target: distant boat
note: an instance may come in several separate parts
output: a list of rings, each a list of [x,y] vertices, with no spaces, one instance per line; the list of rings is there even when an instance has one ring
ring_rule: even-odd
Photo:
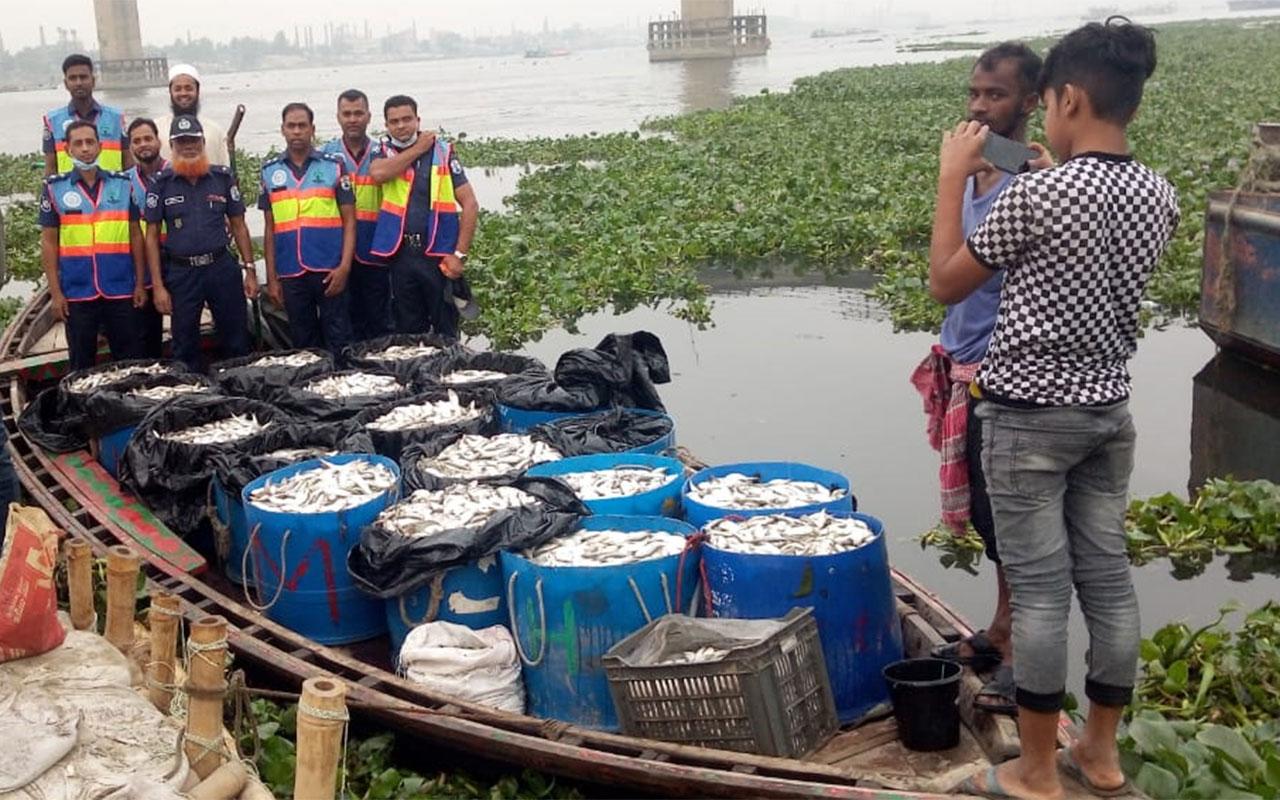
[[[1257,11],[1275,9],[1280,9],[1280,0],[1228,0],[1228,9],[1233,12],[1246,11]]]
[[[571,55],[571,51],[564,49],[550,49],[539,47],[526,50],[524,57],[530,59],[562,57]]]

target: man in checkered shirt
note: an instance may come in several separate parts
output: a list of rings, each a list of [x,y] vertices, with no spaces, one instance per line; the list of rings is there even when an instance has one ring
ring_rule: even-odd
[[[986,128],[971,121],[944,135],[930,262],[930,290],[941,303],[957,303],[999,270],[1005,272],[997,324],[975,385],[982,401],[975,412],[983,422],[984,463],[999,547],[1011,593],[1016,692],[1022,753],[1019,758],[974,777],[961,789],[984,796],[1061,799],[1063,772],[1102,796],[1127,790],[1115,741],[1122,710],[1132,699],[1140,639],[1138,607],[1126,557],[1124,522],[1135,435],[1127,404],[1131,384],[1126,363],[1135,350],[1141,295],[1180,220],[1174,187],[1130,156],[1126,133],[1156,63],[1153,33],[1116,16],[1103,24],[1091,23],[1065,36],[1047,54],[1040,80],[1046,139],[1063,163],[1053,169],[1021,175],[1001,194],[984,223],[965,242],[960,231],[965,177],[981,167]],[[1067,626],[1073,586],[1079,596],[1090,638],[1085,692],[1092,704],[1082,738],[1055,758],[1057,726],[1067,679]]]

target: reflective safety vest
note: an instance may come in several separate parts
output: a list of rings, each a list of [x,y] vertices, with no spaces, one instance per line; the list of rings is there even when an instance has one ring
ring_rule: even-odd
[[[362,157],[358,162],[345,146],[340,137],[327,143],[322,149],[324,153],[340,157],[344,162],[347,174],[351,176],[355,198],[356,231],[355,260],[365,264],[384,264],[385,260],[372,254],[371,249],[382,197],[381,187],[370,176],[369,167],[381,146],[377,141],[369,141]]]
[[[117,172],[123,170],[123,153],[121,147],[121,139],[124,128],[124,117],[120,111],[110,106],[101,105],[95,122],[101,147],[98,165],[103,170]],[[70,172],[73,168],[65,137],[65,129],[78,118],[66,105],[50,111],[45,117],[45,123],[54,138],[57,164],[56,169],[59,174]]]
[[[425,254],[429,256],[451,255],[456,251],[460,226],[460,207],[457,203],[450,166],[453,155],[453,146],[437,136],[433,152],[430,182],[430,196],[431,208],[424,231],[405,231],[405,219],[415,172],[412,166],[402,175],[382,184],[382,200],[371,250],[375,256],[390,257],[396,253],[405,234],[422,233],[425,246]],[[394,147],[384,142],[382,146],[390,153],[396,153]]]
[[[149,189],[140,171],[140,167],[136,164],[123,174],[130,179],[133,201],[139,210],[144,209],[146,197]],[[165,223],[161,220],[159,230],[159,240],[161,248],[165,246],[167,238],[167,230]],[[147,289],[152,287],[151,275],[149,269],[144,271],[144,285]],[[148,224],[145,219],[141,219],[139,224],[145,241]],[[156,174],[169,166],[169,161],[163,160]]]
[[[132,298],[135,282],[134,264],[130,248],[129,217],[132,193],[130,180],[121,174],[99,170],[97,181],[92,189],[86,189],[79,179],[79,172],[50,177],[45,186],[49,202],[59,215],[58,248],[58,269],[59,283],[64,295],[71,301]]]
[[[330,271],[340,264],[343,241],[342,222],[336,193],[342,173],[342,163],[337,157],[323,155],[310,158],[301,179],[297,179],[285,153],[262,167],[262,189],[269,197],[274,227],[274,251],[276,274],[282,278],[294,277],[306,271]]]

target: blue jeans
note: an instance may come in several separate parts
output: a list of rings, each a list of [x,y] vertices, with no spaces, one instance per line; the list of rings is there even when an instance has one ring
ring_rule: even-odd
[[[289,320],[290,336],[294,348],[325,348],[337,356],[351,341],[351,323],[349,315],[348,293],[346,289],[335,297],[326,297],[324,282],[330,273],[305,271],[298,275],[281,279],[285,308]]]
[[[212,264],[205,266],[187,266],[171,263],[166,268],[167,287],[172,299],[171,334],[174,357],[198,372],[203,371],[200,349],[200,316],[206,302],[210,308],[220,346],[221,359],[248,355],[250,348],[247,302],[244,294],[242,271],[234,258],[228,252]]]
[[[1073,586],[1084,615],[1090,639],[1085,693],[1093,703],[1121,707],[1131,702],[1140,645],[1139,611],[1126,552],[1125,517],[1136,435],[1126,402],[1104,407],[1017,408],[982,401],[975,411],[983,423],[983,463],[1001,557],[1011,594],[1017,704],[1035,712],[1061,711],[1067,679],[1067,627]]]

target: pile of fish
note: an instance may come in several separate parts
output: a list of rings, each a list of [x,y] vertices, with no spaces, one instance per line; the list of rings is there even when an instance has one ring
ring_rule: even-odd
[[[161,439],[191,445],[209,445],[226,444],[248,438],[266,429],[271,423],[260,423],[255,415],[233,415],[232,416],[184,429],[156,435]]]
[[[419,490],[382,513],[374,524],[410,537],[428,536],[445,530],[462,529],[478,529],[484,526],[493,515],[503,510],[537,504],[537,498],[511,486],[494,486],[472,482],[454,484],[440,491]]]
[[[409,345],[392,345],[381,351],[364,354],[363,358],[371,361],[394,362],[410,360],[415,358],[435,356],[441,352],[440,348],[422,344],[411,344]]]
[[[624,466],[592,471],[566,473],[555,476],[569,485],[579,499],[584,501],[633,496],[658,489],[670,483],[674,476],[665,468],[632,467]]]
[[[360,506],[393,488],[397,482],[396,476],[388,467],[360,459],[340,464],[323,460],[319,466],[295,474],[276,482],[268,482],[250,493],[249,499],[252,504],[269,512],[314,514],[338,512]]]
[[[312,381],[302,387],[303,391],[334,401],[357,397],[377,397],[395,394],[404,390],[404,386],[395,376],[358,372],[326,376]]]
[[[249,366],[257,368],[270,368],[277,367],[298,368],[311,365],[322,360],[320,355],[307,351],[301,351],[293,353],[278,355],[268,355],[253,361]]]
[[[417,469],[428,474],[451,479],[478,479],[522,472],[535,464],[558,460],[562,457],[555,449],[526,435],[509,433],[489,437],[478,435],[464,435],[433,457],[421,458],[416,465]]]
[[[692,500],[712,507],[749,510],[760,509],[784,509],[831,502],[843,498],[846,493],[844,489],[827,487],[815,482],[794,480],[781,478],[763,481],[758,476],[750,476],[740,473],[731,473],[720,477],[708,478],[690,486],[689,496]]]
[[[449,391],[445,400],[413,404],[400,405],[368,423],[366,428],[386,432],[390,432],[442,426],[479,418],[484,411],[473,403],[463,405],[454,391]]]
[[[189,384],[162,385],[151,387],[142,387],[134,389],[127,393],[131,396],[142,399],[157,402],[162,402],[183,395],[206,392],[209,388],[205,385],[197,383]]]
[[[158,375],[170,373],[170,368],[161,363],[146,365],[129,365],[101,371],[82,376],[66,384],[64,388],[72,394],[88,394],[105,387],[117,383],[126,378],[136,375]]]
[[[716,520],[703,527],[709,538],[709,544],[719,550],[744,554],[810,556],[823,556],[847,552],[858,548],[873,540],[875,535],[865,523],[858,519],[835,517],[823,512],[803,516],[765,515],[741,519],[725,518]]]
[[[685,537],[667,532],[653,531],[580,530],[574,533],[554,539],[539,546],[524,550],[520,555],[538,565],[549,567],[563,566],[586,567],[597,567],[629,564],[651,559],[679,554],[685,548]]]
[[[316,447],[311,448],[284,448],[256,457],[260,459],[276,461],[284,463],[294,463],[311,459],[331,457],[337,455],[337,451]]]
[[[661,662],[660,665],[699,664],[721,661],[730,651],[709,646],[699,648],[699,649],[676,654]]]
[[[491,370],[481,370],[464,369],[451,372],[441,376],[438,380],[439,383],[449,385],[459,385],[491,382],[501,380],[509,377],[508,373]]]

